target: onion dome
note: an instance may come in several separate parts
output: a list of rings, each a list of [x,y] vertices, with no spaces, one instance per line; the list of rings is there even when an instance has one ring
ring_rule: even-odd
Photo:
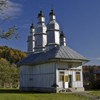
[[[50,15],[55,15],[53,8],[49,14]]]
[[[31,29],[35,28],[33,22],[30,27]]]
[[[32,23],[30,27],[30,35],[34,34],[35,32],[35,27],[33,23]]]
[[[40,14],[39,12],[38,17],[45,17],[44,13],[42,12],[44,11],[40,11]]]
[[[45,16],[43,12],[44,11],[40,11],[38,15],[38,23],[36,29],[36,34],[46,33],[47,27],[46,29],[45,20]]]
[[[55,14],[53,10],[51,10],[50,14],[49,12],[50,20],[50,21],[47,26],[48,30],[60,30],[59,24],[56,22],[56,18]]]

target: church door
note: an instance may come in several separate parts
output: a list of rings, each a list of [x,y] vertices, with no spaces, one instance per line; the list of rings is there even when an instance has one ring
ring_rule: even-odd
[[[59,80],[60,86],[61,88],[65,88],[64,76],[64,72],[62,71],[60,71],[59,74]]]
[[[69,75],[68,82],[69,88],[73,87],[72,86],[72,75]]]

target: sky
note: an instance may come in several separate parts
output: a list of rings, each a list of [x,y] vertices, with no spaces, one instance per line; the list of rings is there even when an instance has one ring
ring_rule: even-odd
[[[61,31],[62,29],[66,35],[67,43],[68,46],[81,54],[91,60],[88,64],[91,65],[100,65],[100,0],[7,0],[10,2],[8,2],[11,7],[9,9],[5,9],[4,13],[6,14],[4,15],[9,15],[12,17],[0,26],[1,27],[6,30],[11,27],[11,26],[16,25],[18,29],[19,36],[18,40],[14,39],[6,40],[0,39],[0,45],[4,45],[8,46],[12,48],[18,49],[23,51],[27,51],[27,37],[29,34],[30,30],[30,26],[33,22],[36,28],[37,24],[38,21],[37,16],[40,10],[41,10],[44,12],[46,20],[46,25],[49,21],[49,14],[51,9],[54,9],[55,15],[56,13],[57,22],[59,23]],[[0,20],[2,23],[2,17]]]

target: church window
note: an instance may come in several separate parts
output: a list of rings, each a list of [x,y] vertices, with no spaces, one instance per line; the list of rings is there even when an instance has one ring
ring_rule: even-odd
[[[68,82],[68,75],[65,75],[64,81],[67,82]]]
[[[60,72],[59,75],[59,81],[64,81],[64,72]]]
[[[76,81],[80,81],[81,80],[80,76],[80,72],[76,72]]]

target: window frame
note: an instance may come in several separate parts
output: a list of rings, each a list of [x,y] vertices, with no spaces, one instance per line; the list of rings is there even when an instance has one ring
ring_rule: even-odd
[[[76,72],[76,81],[81,81],[81,73],[80,72]]]

